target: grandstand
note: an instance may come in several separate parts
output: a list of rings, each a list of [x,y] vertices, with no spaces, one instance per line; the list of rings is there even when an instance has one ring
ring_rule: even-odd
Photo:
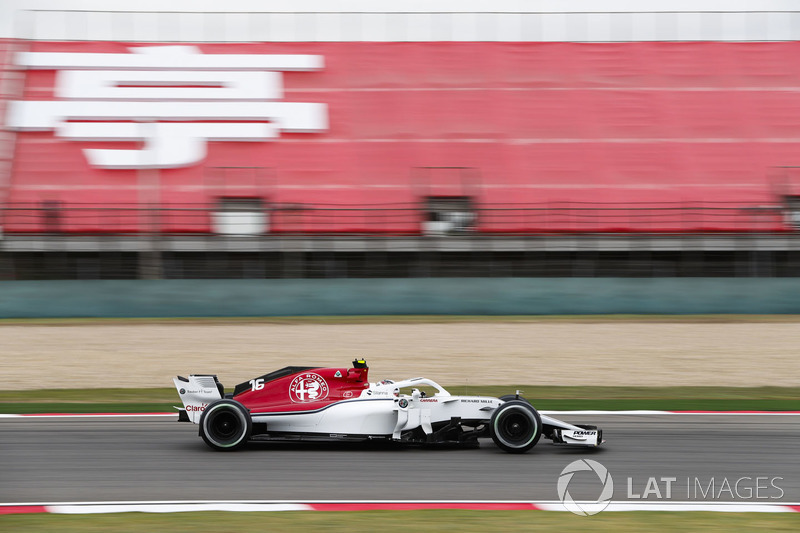
[[[590,5],[585,2],[457,2],[438,0],[401,9],[387,2],[345,2],[335,8],[323,2],[232,2],[224,10],[201,3],[177,2],[181,9],[160,10],[157,4],[121,2],[112,8],[88,1],[49,1],[4,3],[0,108],[6,128],[2,136],[0,276],[5,279],[275,277],[562,276],[796,276],[800,274],[800,67],[800,10],[783,1],[744,2],[736,8],[711,0],[682,4],[654,1],[643,7],[615,0]]]

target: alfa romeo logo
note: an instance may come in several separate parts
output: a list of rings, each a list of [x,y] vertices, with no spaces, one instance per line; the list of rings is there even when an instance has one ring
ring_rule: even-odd
[[[608,505],[613,495],[613,480],[609,472],[601,463],[588,459],[580,459],[569,464],[561,471],[557,486],[558,495],[565,508],[575,514],[582,516],[588,516],[596,514],[604,510]],[[602,492],[595,502],[576,502],[572,497],[568,489],[570,483],[575,473],[580,471],[593,471],[598,477],[602,485]]]
[[[318,374],[314,373],[303,373],[293,379],[289,386],[290,397],[291,401],[299,403],[317,401],[324,399],[328,396],[329,388],[324,378]]]

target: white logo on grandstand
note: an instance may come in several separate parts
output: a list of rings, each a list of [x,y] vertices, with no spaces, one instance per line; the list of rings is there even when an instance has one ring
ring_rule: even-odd
[[[113,169],[186,167],[202,161],[206,155],[206,141],[268,141],[277,138],[281,132],[324,132],[328,127],[326,104],[277,101],[283,97],[281,71],[312,71],[323,69],[323,57],[315,55],[203,54],[194,46],[131,47],[131,54],[30,52],[17,54],[17,64],[23,68],[58,71],[54,88],[55,100],[9,102],[7,127],[21,131],[54,131],[56,136],[71,140],[143,142],[143,149],[83,149],[91,166]]]
[[[588,516],[596,514],[604,510],[608,505],[613,495],[613,480],[607,469],[599,462],[588,459],[581,459],[568,464],[562,471],[559,477],[557,488],[559,498],[566,509],[575,514],[583,516]],[[595,473],[602,484],[602,490],[596,501],[575,501],[569,491],[569,485],[575,473],[580,471],[591,471]]]

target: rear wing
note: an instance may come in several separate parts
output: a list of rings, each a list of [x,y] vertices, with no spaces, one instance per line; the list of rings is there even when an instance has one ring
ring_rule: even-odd
[[[186,421],[198,424],[203,413],[207,406],[211,403],[222,398],[224,394],[224,390],[216,375],[191,375],[187,378],[178,375],[173,381],[184,405],[184,409],[179,409],[179,421]]]

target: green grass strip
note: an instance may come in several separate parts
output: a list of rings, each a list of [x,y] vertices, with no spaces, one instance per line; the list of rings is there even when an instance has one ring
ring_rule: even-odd
[[[12,515],[0,516],[0,530],[7,532],[23,532],[30,533],[58,531],[62,533],[94,531],[112,531],[119,533],[150,531],[167,531],[171,533],[193,533],[205,531],[240,533],[246,531],[292,532],[298,531],[333,532],[372,531],[377,529],[420,532],[435,531],[482,532],[491,531],[591,531],[595,533],[612,532],[669,531],[693,532],[726,531],[752,531],[797,532],[797,517],[790,513],[784,514],[677,512],[653,512],[603,513],[590,517],[580,517],[565,512],[509,511],[425,510],[419,511],[305,512],[240,513],[204,512],[166,514],[148,514],[130,513],[103,515]]]
[[[800,411],[800,388],[792,387],[573,387],[518,385],[503,385],[467,386],[462,385],[446,387],[453,395],[469,395],[501,396],[519,391],[538,408],[544,410],[629,410],[633,409],[662,410],[763,411]],[[30,391],[0,391],[0,413],[76,413],[111,412],[174,412],[173,406],[181,405],[177,392],[172,387],[143,389],[53,389]]]

